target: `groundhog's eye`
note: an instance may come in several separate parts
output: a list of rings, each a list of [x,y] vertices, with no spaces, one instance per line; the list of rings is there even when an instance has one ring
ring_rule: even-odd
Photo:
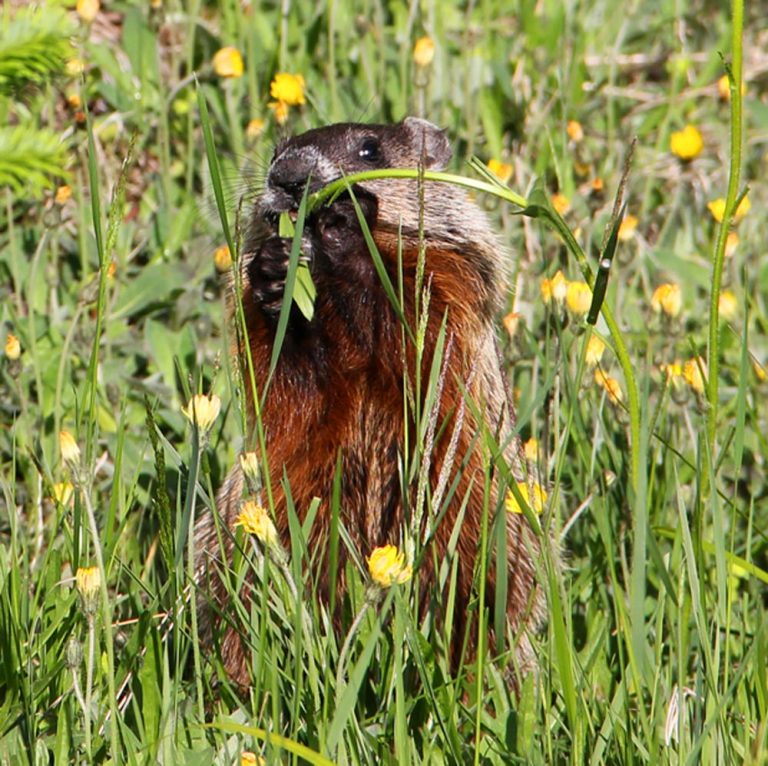
[[[374,138],[367,138],[362,141],[358,154],[361,159],[366,162],[373,163],[380,160],[380,146],[378,140]]]

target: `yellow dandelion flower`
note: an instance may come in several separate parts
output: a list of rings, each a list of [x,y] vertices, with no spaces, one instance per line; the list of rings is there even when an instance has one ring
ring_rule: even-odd
[[[263,766],[267,763],[264,757],[256,755],[255,753],[248,751],[242,751],[240,758],[240,766]]]
[[[701,394],[704,392],[705,386],[704,374],[705,370],[705,363],[703,357],[698,357],[689,360],[684,363],[682,371],[682,376],[685,381],[696,393]]]
[[[273,112],[276,122],[280,125],[285,124],[288,118],[290,108],[287,103],[280,101],[271,102],[267,105]]]
[[[720,316],[727,321],[731,321],[736,317],[738,309],[738,301],[734,293],[729,290],[725,290],[720,294],[718,302]]]
[[[567,124],[566,129],[567,135],[574,143],[578,143],[582,141],[584,137],[584,133],[582,125],[577,120],[570,120]]]
[[[297,106],[305,104],[305,81],[302,75],[298,74],[284,73],[277,73],[272,81],[270,85],[270,95],[277,101],[290,106]]]
[[[635,236],[638,223],[638,219],[635,215],[627,214],[620,224],[617,236],[620,241],[627,241],[631,239]]]
[[[573,281],[567,283],[566,294],[566,304],[568,308],[575,316],[580,317],[586,315],[589,310],[592,299],[592,291],[587,283],[580,281]]]
[[[725,213],[725,209],[726,203],[724,198],[718,198],[707,203],[707,207],[715,220],[719,223],[723,220]],[[745,195],[737,207],[733,215],[733,222],[738,222],[744,217],[751,208],[751,203],[747,194]]]
[[[502,322],[510,338],[514,337],[517,331],[522,315],[517,312],[509,312],[503,317]]]
[[[672,385],[676,388],[680,387],[684,381],[683,376],[683,369],[681,361],[677,360],[668,364],[662,364],[660,367],[661,372],[665,377],[668,385]]]
[[[265,130],[266,124],[265,120],[256,117],[248,122],[245,133],[247,138],[252,141],[261,136]]]
[[[623,393],[619,382],[616,378],[609,376],[601,370],[597,369],[594,376],[596,383],[604,389],[610,402],[614,404],[618,404],[623,401]]]
[[[76,8],[76,12],[81,19],[87,22],[91,22],[95,19],[100,9],[100,4],[99,0],[77,0]]]
[[[524,451],[526,459],[530,462],[535,463],[539,462],[540,458],[540,449],[538,440],[531,436],[524,444]]]
[[[768,380],[768,373],[766,370],[766,368],[755,359],[751,357],[751,363],[755,374],[758,379],[758,381],[762,383]]]
[[[65,508],[69,507],[74,495],[74,488],[71,482],[64,481],[56,483],[52,486],[52,498],[57,504]]]
[[[721,100],[728,101],[730,100],[730,83],[728,75],[724,75],[717,80],[717,89],[718,95]],[[742,96],[746,94],[746,84],[742,82],[741,90]]]
[[[80,449],[74,437],[69,431],[61,430],[59,433],[59,448],[62,459],[64,463],[75,466],[79,464],[81,453]]]
[[[511,178],[513,171],[513,167],[511,164],[502,162],[496,159],[490,159],[487,164],[488,169],[503,183],[506,184]]]
[[[413,59],[416,65],[423,68],[428,67],[434,59],[436,46],[433,40],[428,36],[423,36],[416,41],[413,50]]]
[[[658,286],[654,291],[651,298],[651,308],[656,313],[663,313],[672,318],[679,316],[682,306],[682,292],[680,286],[674,283],[665,283]]]
[[[71,93],[66,96],[67,103],[71,109],[80,109],[82,105],[82,100],[78,93]]]
[[[79,75],[83,73],[85,69],[85,63],[82,59],[78,58],[73,58],[68,60],[65,67],[65,70],[68,75],[74,77]]]
[[[531,497],[527,483],[519,481],[515,483],[520,494],[527,504],[535,513],[539,514],[543,512],[548,497],[546,492],[538,482],[534,482],[533,487],[533,497]],[[507,490],[505,498],[505,508],[508,513],[523,513],[523,509],[512,490]]]
[[[565,299],[567,291],[567,281],[560,269],[551,279],[547,278],[543,279],[540,285],[540,289],[543,302],[547,305],[554,301],[555,303],[562,304]]]
[[[8,333],[5,341],[4,350],[6,356],[9,360],[14,361],[19,359],[21,352],[20,342],[17,336],[12,333]]]
[[[277,530],[272,520],[264,507],[252,500],[249,500],[244,503],[234,525],[234,527],[242,526],[248,534],[252,534],[264,544],[270,546],[276,544],[278,540]]]
[[[213,256],[214,265],[217,271],[221,273],[226,273],[231,269],[233,261],[229,249],[228,245],[223,245],[215,249]]]
[[[412,567],[405,562],[405,554],[398,551],[397,547],[393,545],[374,548],[367,560],[370,576],[380,587],[388,587],[394,584],[402,584],[408,581],[412,576]]]
[[[70,186],[66,185],[61,186],[57,187],[54,198],[57,205],[63,206],[72,196],[72,190]]]
[[[551,197],[551,201],[552,205],[556,212],[562,216],[567,212],[570,207],[570,203],[568,199],[561,193],[557,193]]]
[[[703,140],[700,132],[694,125],[687,124],[682,131],[677,131],[672,133],[670,139],[670,151],[684,161],[690,161],[699,155],[703,148]]]
[[[588,341],[585,353],[585,362],[588,367],[593,367],[599,364],[601,360],[606,347],[604,341],[598,336],[593,333]]]
[[[734,253],[739,244],[739,237],[737,233],[732,231],[727,234],[725,249],[725,257],[731,257]]]
[[[218,50],[214,55],[212,61],[212,66],[216,75],[223,78],[238,78],[242,76],[244,71],[244,65],[242,57],[238,49],[232,46],[227,46]]]
[[[198,427],[203,434],[207,433],[220,413],[221,401],[217,395],[213,394],[209,396],[201,394],[197,394],[192,396],[185,408],[182,408],[182,412],[191,423],[197,423]]]

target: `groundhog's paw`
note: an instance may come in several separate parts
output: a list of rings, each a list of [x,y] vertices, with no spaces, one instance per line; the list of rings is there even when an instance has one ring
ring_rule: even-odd
[[[261,248],[251,261],[248,267],[248,274],[254,297],[257,303],[266,315],[275,316],[280,313],[284,292],[292,240],[275,236],[265,240]]]

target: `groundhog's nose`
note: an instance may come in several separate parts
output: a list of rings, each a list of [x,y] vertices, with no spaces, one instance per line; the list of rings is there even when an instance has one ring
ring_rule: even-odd
[[[302,195],[308,179],[312,178],[317,163],[313,157],[308,156],[306,152],[294,152],[289,149],[274,160],[268,174],[268,185],[286,192],[298,202]]]

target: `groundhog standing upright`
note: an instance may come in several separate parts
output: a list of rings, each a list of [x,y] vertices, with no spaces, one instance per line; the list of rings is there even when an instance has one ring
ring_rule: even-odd
[[[273,495],[276,526],[286,550],[291,550],[284,481],[301,519],[316,496],[321,501],[308,541],[315,595],[328,603],[330,582],[335,580],[337,606],[343,601],[348,550],[340,540],[336,578],[329,577],[329,535],[334,477],[340,459],[340,519],[363,560],[373,549],[390,543],[402,547],[403,533],[416,511],[416,480],[404,487],[413,456],[405,453],[419,438],[412,416],[417,377],[415,340],[425,294],[417,295],[417,272],[421,250],[428,301],[418,398],[423,406],[437,341],[445,324],[439,397],[421,423],[434,422],[434,436],[428,468],[427,496],[443,486],[440,508],[428,503],[419,534],[427,545],[416,572],[421,615],[433,615],[440,626],[448,585],[439,590],[437,574],[444,562],[457,568],[451,646],[446,647],[454,664],[474,655],[477,638],[476,600],[481,576],[486,578],[485,603],[493,614],[498,563],[493,558],[481,575],[477,566],[484,514],[490,530],[498,516],[506,527],[507,612],[518,668],[529,669],[534,662],[529,635],[540,625],[544,609],[541,588],[535,585],[535,562],[541,545],[522,514],[504,512],[504,496],[509,480],[529,481],[496,351],[495,325],[506,288],[506,256],[484,213],[462,189],[443,183],[387,178],[355,184],[352,190],[395,291],[402,295],[403,316],[399,316],[383,287],[349,193],[308,216],[302,236],[302,255],[308,259],[317,294],[311,322],[293,306],[277,366],[261,411]],[[394,168],[444,169],[453,154],[444,132],[425,120],[410,117],[395,125],[336,124],[286,139],[275,150],[266,179],[266,187],[254,208],[241,262],[243,282],[242,299],[257,389],[262,392],[267,379],[292,242],[278,234],[279,215],[296,212],[309,179],[310,193],[339,178],[361,171]],[[227,609],[219,573],[227,566],[234,542],[230,531],[243,503],[244,478],[239,466],[231,471],[217,499],[225,550],[211,516],[202,518],[196,529],[201,587],[210,589],[214,603],[209,622]],[[246,687],[251,653],[238,631],[230,625],[218,632],[224,665],[234,682]],[[491,442],[499,443],[507,480],[491,458]],[[450,543],[458,519],[463,517],[455,544]],[[253,402],[249,399],[251,427],[255,420]],[[497,551],[497,534],[489,548]]]

